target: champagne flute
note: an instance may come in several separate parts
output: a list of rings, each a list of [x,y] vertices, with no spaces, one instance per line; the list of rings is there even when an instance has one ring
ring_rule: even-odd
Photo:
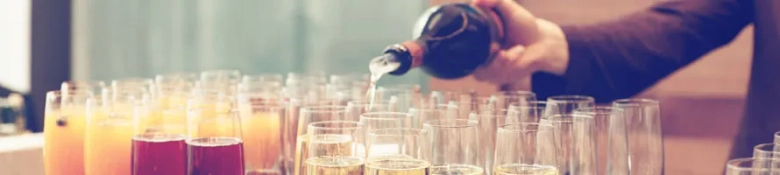
[[[149,104],[145,105],[140,112],[147,115],[138,115],[134,120],[134,127],[132,139],[132,173],[140,175],[145,174],[157,174],[184,175],[187,171],[187,160],[186,137],[187,133],[184,107],[174,106],[169,108],[155,103],[165,102],[152,100]]]
[[[664,156],[663,141],[663,136],[661,130],[661,121],[660,106],[658,101],[649,99],[621,99],[613,102],[611,107],[621,109],[626,120],[626,127],[628,136],[631,174],[638,174],[659,175],[663,173]]]
[[[629,174],[630,170],[628,165],[629,161],[628,144],[628,138],[626,132],[626,122],[622,110],[610,107],[590,107],[577,109],[574,114],[588,116],[594,119],[595,141],[598,164],[598,174]]]
[[[298,129],[293,133],[289,133],[295,135],[295,143],[291,145],[294,150],[290,167],[292,167],[293,174],[297,175],[301,175],[306,173],[305,169],[306,167],[305,161],[309,154],[309,150],[310,138],[308,127],[312,123],[324,121],[343,121],[346,114],[346,108],[341,106],[324,105],[326,106],[313,106],[303,107],[300,109],[300,113],[297,125],[293,125]],[[341,140],[345,142],[349,140]]]
[[[430,152],[430,156],[428,160],[432,165],[430,169],[430,175],[483,175],[485,172],[482,165],[481,158],[481,152],[479,151],[480,133],[478,129],[478,122],[474,120],[462,119],[444,119],[442,120],[430,120],[425,122],[423,127],[429,134],[428,141],[431,146],[429,150],[424,150]]]
[[[200,94],[194,96],[188,103],[188,115],[187,119],[188,127],[188,138],[186,142],[188,149],[188,163],[187,174],[194,175],[207,175],[211,174],[230,175],[243,175],[245,170],[243,151],[243,143],[241,129],[241,122],[232,97],[209,94]]]
[[[496,146],[496,132],[499,127],[513,121],[517,121],[518,119],[517,112],[510,111],[504,110],[499,110],[504,112],[496,112],[492,111],[484,111],[481,113],[472,113],[469,118],[472,120],[478,121],[478,126],[481,136],[480,149],[482,157],[480,161],[484,163],[485,174],[493,174],[493,164],[494,158],[493,158]]]
[[[386,129],[378,129],[370,131],[367,138],[368,148],[366,168],[365,174],[370,175],[383,175],[387,174],[408,175],[428,175],[431,164],[426,160],[429,155],[424,151],[429,149],[427,143],[427,132],[421,129],[405,128],[388,128]]]
[[[101,97],[91,98],[87,101],[87,119],[84,152],[85,175],[102,175],[106,174],[127,175],[131,174],[132,160],[132,151],[131,147],[133,138],[135,119],[149,115],[148,109],[144,105],[148,104],[149,96],[148,92],[144,89],[140,88],[133,90],[129,88],[116,90],[104,89]]]
[[[44,145],[43,150],[45,171],[47,175],[70,174],[84,174],[84,143],[86,120],[85,114],[86,114],[87,99],[92,98],[94,93],[81,90],[69,90],[66,86],[65,91],[49,91],[46,95],[46,100],[44,124]]]
[[[263,100],[253,100],[239,101],[239,112],[241,119],[242,139],[244,143],[244,156],[246,167],[245,166],[247,175],[260,174],[281,174],[280,166],[282,153],[282,121],[285,110],[284,105],[272,99],[266,99],[273,102],[262,102]]]
[[[496,138],[496,148],[494,154],[494,160],[495,164],[492,168],[495,175],[559,175],[557,165],[559,165],[556,159],[558,153],[552,136],[553,132],[553,126],[549,124],[537,123],[514,123],[500,126],[497,131]]]
[[[554,147],[559,149],[557,156],[559,163],[559,174],[595,175],[597,170],[596,151],[594,122],[592,117],[578,114],[556,114],[541,119],[540,123],[552,125],[552,136],[555,144]]]
[[[364,142],[361,138],[363,131],[360,123],[353,121],[323,121],[311,123],[308,127],[309,140],[308,149],[309,153],[306,157],[304,170],[306,175],[362,175],[364,171],[365,157],[365,151],[357,145]]]

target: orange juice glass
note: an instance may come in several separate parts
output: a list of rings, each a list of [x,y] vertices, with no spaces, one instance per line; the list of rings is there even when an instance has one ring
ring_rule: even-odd
[[[83,153],[85,122],[85,112],[86,100],[90,95],[87,93],[82,93],[78,91],[72,91],[64,94],[60,91],[51,91],[47,93],[44,124],[44,134],[45,142],[43,151],[44,153],[44,161],[45,173],[48,175],[61,175],[84,174]]]
[[[240,110],[244,145],[244,152],[245,164],[248,174],[277,174],[281,173],[280,165],[282,144],[281,131],[281,121],[284,107],[273,105],[246,104],[241,106]]]
[[[134,129],[134,118],[142,118],[136,115],[150,115],[145,110],[141,102],[144,97],[138,98],[133,97],[109,100],[93,99],[88,100],[87,105],[87,119],[84,150],[85,175],[131,175],[131,148]]]

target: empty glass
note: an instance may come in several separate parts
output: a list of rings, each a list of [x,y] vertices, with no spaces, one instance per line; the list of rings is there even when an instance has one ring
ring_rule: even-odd
[[[658,175],[663,173],[664,154],[663,143],[660,108],[658,101],[649,99],[623,99],[612,102],[612,108],[621,109],[626,120],[626,127],[628,136],[631,174],[637,174]]]
[[[509,110],[518,113],[514,116],[516,116],[517,121],[510,121],[513,122],[530,122],[532,123],[539,122],[544,115],[546,108],[544,101],[532,101],[525,105],[514,104],[510,105]],[[515,118],[510,119],[514,120]]]
[[[553,125],[552,134],[555,148],[559,148],[561,150],[556,150],[559,162],[558,166],[560,174],[580,174],[589,175],[596,174],[597,168],[595,135],[594,122],[592,117],[578,114],[559,114],[546,117],[540,120],[540,123]]]
[[[559,172],[557,167],[558,163],[556,159],[558,157],[552,134],[553,125],[537,123],[518,123],[505,125],[498,128],[496,136],[496,150],[492,153],[494,157],[495,166],[491,167],[493,174],[500,175],[558,175]]]
[[[619,109],[608,107],[593,107],[589,108],[581,108],[576,110],[574,114],[588,116],[594,119],[595,141],[598,164],[598,174],[608,174],[612,175],[623,174],[629,174],[629,164],[628,144],[626,130],[626,122],[621,109]]]
[[[529,102],[536,101],[536,96],[533,92],[523,91],[502,91],[495,93],[488,97],[484,100],[482,100],[485,106],[482,108],[495,109],[508,109],[512,104],[521,106],[525,106],[529,104]]]
[[[480,161],[484,162],[484,168],[486,174],[492,174],[493,165],[495,149],[496,139],[496,132],[499,127],[503,125],[507,124],[507,122],[516,122],[518,121],[516,112],[487,112],[483,113],[471,113],[469,119],[472,120],[478,121],[478,126],[481,136],[480,149],[482,157]]]
[[[443,120],[430,120],[425,122],[423,128],[429,133],[430,151],[431,156],[428,161],[432,164],[430,170],[430,174],[450,175],[482,175],[484,172],[481,151],[479,151],[480,133],[478,127],[478,122],[474,120],[462,119],[445,119]]]

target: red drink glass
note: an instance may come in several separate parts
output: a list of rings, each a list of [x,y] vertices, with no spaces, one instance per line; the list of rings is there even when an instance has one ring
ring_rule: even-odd
[[[208,175],[212,174],[229,175],[244,175],[243,146],[240,139],[223,137],[209,137],[205,138],[193,139],[188,142],[189,156],[191,162],[188,168],[189,173],[193,175]]]
[[[171,175],[185,175],[187,167],[187,149],[184,136],[179,134],[142,134],[134,137],[133,140],[132,150],[133,158],[132,171],[134,175],[156,175],[160,174]]]

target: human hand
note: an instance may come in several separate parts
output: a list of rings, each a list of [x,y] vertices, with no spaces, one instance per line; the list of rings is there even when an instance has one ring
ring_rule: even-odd
[[[529,80],[530,75],[538,71],[542,71],[562,75],[565,71],[568,61],[568,46],[564,35],[561,29],[557,24],[541,19],[537,18],[524,8],[512,0],[473,0],[471,4],[482,7],[495,10],[502,18],[505,34],[505,42],[502,51],[496,54],[493,62],[489,65],[475,71],[474,76],[477,80],[501,85],[508,84],[516,84],[523,80]],[[526,84],[516,85],[517,86],[528,86],[527,82]]]

